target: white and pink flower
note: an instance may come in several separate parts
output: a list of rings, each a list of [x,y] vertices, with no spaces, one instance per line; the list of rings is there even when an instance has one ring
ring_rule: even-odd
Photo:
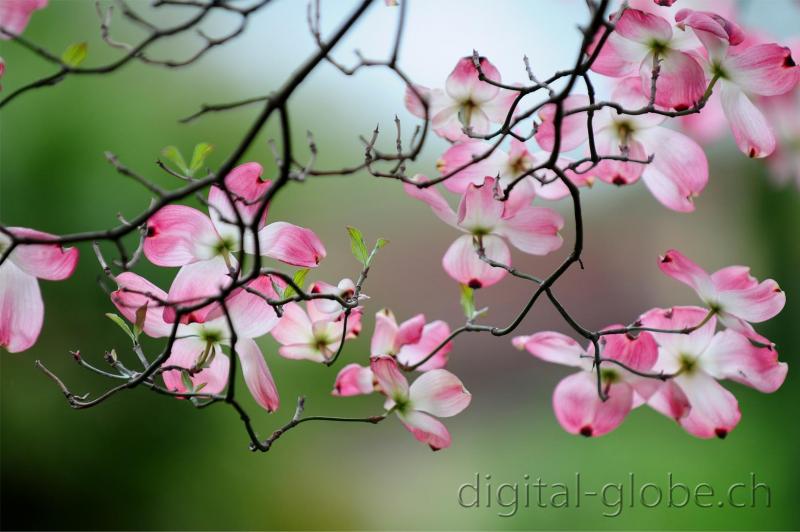
[[[200,300],[216,294],[220,286],[230,282],[228,274],[236,260],[234,254],[242,249],[251,254],[256,253],[254,235],[247,229],[242,240],[237,215],[245,225],[252,223],[260,208],[260,200],[270,187],[270,182],[261,179],[262,167],[257,163],[246,163],[232,170],[225,180],[226,186],[233,199],[233,204],[226,193],[216,185],[210,188],[208,199],[210,216],[185,205],[169,205],[159,210],[147,221],[147,235],[144,242],[144,253],[151,262],[160,266],[177,266],[181,267],[170,289],[169,300]],[[266,208],[258,221],[258,253],[292,265],[315,268],[325,256],[325,248],[313,231],[284,222],[266,223]],[[200,321],[212,310],[209,306],[184,319]],[[165,318],[169,321],[173,320],[171,307],[166,307]]]
[[[632,409],[642,404],[652,392],[652,385],[647,378],[638,376],[619,366],[608,363],[603,364],[600,373],[602,391],[607,398],[604,402],[600,397],[596,370],[593,366],[594,347],[590,344],[585,350],[572,338],[557,332],[541,332],[530,336],[517,336],[512,341],[513,345],[545,361],[575,367],[582,370],[563,379],[557,386],[553,395],[553,406],[557,420],[567,432],[588,437],[604,435],[618,427]],[[642,333],[635,337],[624,334],[602,336],[601,343],[603,358],[616,360],[637,371],[647,371],[654,367],[658,354],[658,347],[653,337],[648,333]],[[620,326],[614,325],[608,328],[616,328]]]
[[[1,30],[6,30],[12,34],[17,35],[21,34],[26,28],[33,13],[38,10],[44,9],[48,4],[48,0],[0,0],[0,39],[5,40],[12,38],[9,34]]]
[[[750,273],[750,268],[743,266],[730,266],[709,274],[695,263],[676,250],[669,250],[659,259],[659,267],[667,275],[691,287],[707,307],[716,314],[724,325],[741,333],[758,342],[769,343],[766,339],[756,333],[750,324],[763,322],[777,315],[784,307],[787,297],[775,280],[768,279],[759,283]]]
[[[59,281],[71,276],[77,264],[79,253],[75,248],[63,249],[61,244],[53,244],[17,245],[0,265],[0,346],[13,353],[24,351],[34,345],[41,331],[44,318],[44,305],[37,279]],[[54,235],[27,228],[13,227],[7,230],[19,238],[56,239]],[[0,256],[13,244],[7,234],[0,233]]]
[[[480,238],[487,257],[506,265],[510,264],[510,251],[504,239],[526,254],[545,255],[559,248],[563,241],[559,231],[563,228],[564,220],[560,214],[549,208],[530,205],[535,193],[533,187],[514,189],[506,202],[495,197],[496,178],[486,177],[481,185],[469,184],[461,199],[457,214],[448,204],[438,191],[432,187],[419,188],[411,184],[404,184],[406,193],[427,203],[442,221],[466,233],[452,244],[443,257],[443,267],[451,277],[460,283],[475,288],[488,287],[500,281],[507,273],[504,269],[493,267],[480,259],[474,247],[473,239]]]
[[[648,404],[660,413],[677,420],[687,432],[701,438],[724,437],[737,425],[741,417],[737,401],[733,394],[719,384],[718,380],[729,379],[767,393],[775,392],[784,382],[788,369],[787,363],[778,362],[778,353],[771,347],[757,347],[745,336],[731,329],[715,333],[717,319],[713,317],[689,334],[652,332],[659,345],[659,357],[652,370],[675,376],[655,391],[648,399]],[[705,318],[708,310],[698,307],[675,307],[671,309],[652,309],[639,318],[643,326],[676,331],[694,327]]]
[[[675,15],[675,19],[681,27],[691,28],[703,44],[708,58],[706,66],[709,78],[717,80],[722,108],[733,133],[737,145],[742,152],[752,158],[766,157],[776,149],[776,140],[772,127],[753,101],[754,96],[774,96],[786,93],[796,86],[800,77],[800,71],[793,58],[790,49],[774,43],[757,44],[746,42],[746,36],[737,25],[714,13],[682,9]]]
[[[485,134],[490,132],[491,124],[503,124],[517,93],[480,80],[478,71],[473,62],[473,58],[469,56],[461,59],[446,80],[445,89],[432,89],[419,85],[415,86],[416,91],[428,102],[428,115],[434,132],[451,141],[465,140],[470,138],[463,133],[463,128],[470,128],[474,134]],[[426,116],[423,103],[411,88],[406,88],[405,102],[407,109],[416,116],[422,118]],[[501,82],[501,77],[495,66],[482,56],[479,60],[483,74],[492,81]]]
[[[165,292],[137,274],[125,272],[116,277],[118,289],[111,294],[112,301],[123,316],[132,322],[136,322],[136,312],[146,306],[143,332],[154,338],[170,337],[173,327],[177,328],[170,355],[162,366],[179,366],[188,370],[194,390],[208,394],[217,394],[227,387],[230,360],[223,350],[223,346],[232,347],[239,359],[246,384],[257,403],[269,412],[277,410],[279,403],[277,388],[261,351],[254,339],[266,334],[279,322],[274,309],[262,298],[243,289],[234,290],[225,303],[233,328],[232,332],[227,319],[218,306],[201,322],[170,324],[164,320],[161,308],[174,305]],[[179,393],[188,392],[183,376],[187,373],[179,370],[168,370],[162,374],[166,389]],[[268,277],[262,276],[251,282],[248,286],[270,297],[276,297]],[[235,346],[230,346],[234,331],[237,339]]]
[[[275,340],[280,343],[279,354],[284,357],[290,359],[308,360],[320,363],[324,363],[330,360],[339,349],[343,341],[357,336],[361,329],[361,308],[353,309],[347,320],[347,329],[344,331],[344,314],[333,315],[318,311],[316,306],[311,300],[307,306],[308,313],[297,303],[289,303],[283,306],[283,315],[271,333]]]
[[[452,417],[465,409],[471,401],[471,395],[456,376],[446,370],[438,369],[424,373],[410,385],[398,367],[396,360],[390,356],[378,356],[371,359],[370,366],[379,390],[386,396],[385,408],[395,413],[404,425],[418,441],[428,444],[435,451],[449,447],[451,443],[450,432],[436,417]]]
[[[608,183],[620,186],[631,184],[641,179],[658,201],[670,209],[680,212],[694,211],[694,200],[704,189],[708,181],[708,161],[703,149],[693,140],[681,133],[663,126],[666,117],[655,114],[631,115],[619,114],[607,107],[595,113],[594,130],[596,149],[599,156],[627,158],[628,160],[604,159],[586,173]],[[613,92],[612,99],[627,109],[638,109],[648,104],[648,98],[642,90],[640,80],[636,78],[627,78],[619,82]],[[585,113],[577,112],[567,116],[561,126],[565,141],[564,149],[572,149],[586,142],[588,136]],[[552,114],[544,108],[539,117],[545,120],[540,128],[544,133],[536,140],[546,146],[552,146],[553,141]],[[566,110],[579,109],[589,103],[584,96],[572,98]],[[654,159],[649,163],[643,163],[652,155]]]
[[[707,86],[705,73],[699,58],[694,52],[697,44],[676,34],[670,22],[658,14],[627,8],[618,19],[614,30],[600,50],[592,66],[592,70],[600,74],[618,78],[637,77],[644,92],[650,94],[655,57],[660,61],[659,75],[656,84],[655,103],[661,107],[679,110],[690,108],[702,98]]]

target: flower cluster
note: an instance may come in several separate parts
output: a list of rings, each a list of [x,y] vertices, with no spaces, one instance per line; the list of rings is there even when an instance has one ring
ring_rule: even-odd
[[[553,406],[558,421],[567,432],[589,437],[604,435],[619,426],[630,411],[645,404],[676,421],[690,434],[704,438],[715,437],[724,438],[739,422],[741,416],[736,398],[716,381],[726,379],[735,381],[766,393],[774,392],[783,384],[789,366],[779,360],[773,344],[755,332],[749,323],[765,321],[777,315],[785,304],[785,295],[774,280],[759,282],[749,274],[749,268],[738,266],[724,268],[710,275],[676,250],[671,250],[660,258],[659,265],[666,274],[692,287],[707,307],[684,306],[651,309],[640,316],[633,326],[610,325],[602,331],[598,342],[583,348],[574,339],[556,332],[542,332],[513,338],[513,344],[545,361],[581,368],[579,372],[565,378],[557,386],[553,395]],[[605,402],[597,392],[598,384],[602,390]],[[727,327],[717,333],[717,324]]]
[[[667,251],[657,263],[664,273],[694,289],[703,305],[649,309],[630,325],[614,324],[596,332],[582,328],[550,289],[568,267],[580,263],[583,243],[582,193],[597,182],[620,186],[643,182],[658,202],[676,212],[690,212],[709,181],[709,164],[701,145],[729,126],[739,150],[751,158],[766,158],[780,177],[800,179],[799,69],[790,50],[739,27],[735,10],[721,0],[713,12],[695,8],[693,0],[631,0],[609,17],[594,3],[577,66],[540,82],[525,59],[530,85],[504,83],[496,66],[476,52],[459,60],[441,89],[415,85],[396,63],[404,17],[401,13],[394,53],[388,61],[361,60],[353,69],[340,66],[329,54],[335,40],[323,45],[312,6],[307,19],[321,49],[283,88],[269,97],[203,109],[225,110],[265,99],[266,107],[229,161],[203,179],[192,174],[203,165],[207,146],[199,145],[189,169],[180,156],[169,157],[181,171],[161,166],[186,186],[168,192],[109,159],[119,172],[144,184],[158,199],[136,221],[111,230],[60,237],[31,229],[0,226],[0,346],[13,353],[29,349],[40,335],[45,311],[37,279],[63,280],[74,273],[79,250],[63,245],[94,240],[114,241],[121,254],[115,275],[96,241],[93,248],[106,276],[116,284],[110,300],[131,326],[116,314],[109,315],[130,337],[143,369],[130,370],[111,353],[106,357],[115,374],[96,369],[75,353],[78,362],[102,375],[125,380],[94,402],[71,393],[55,374],[39,365],[60,387],[73,407],[93,406],[118,390],[142,385],[201,407],[220,400],[233,405],[246,425],[253,449],[267,450],[287,430],[309,420],[379,422],[394,413],[417,440],[437,450],[451,446],[451,435],[439,418],[455,416],[470,404],[471,394],[447,367],[455,338],[462,333],[487,332],[500,337],[515,331],[540,296],[548,298],[586,345],[552,330],[514,337],[511,344],[543,360],[578,368],[556,386],[552,399],[557,420],[568,433],[597,437],[615,429],[633,409],[645,405],[671,418],[693,436],[724,438],[741,420],[737,399],[717,381],[731,380],[770,394],[782,385],[789,367],[778,359],[776,346],[752,326],[775,317],[785,305],[785,295],[774,280],[757,281],[744,266],[731,266],[710,274],[676,250]],[[352,253],[362,266],[358,275],[333,284],[317,280],[304,289],[306,275],[324,260],[328,251],[312,229],[267,219],[272,198],[283,185],[315,175],[351,174],[358,170],[403,181],[405,194],[426,204],[441,221],[461,232],[442,257],[443,270],[460,285],[466,323],[457,329],[419,313],[400,323],[388,308],[376,312],[368,357],[340,368],[333,385],[333,396],[381,395],[383,414],[366,418],[304,417],[302,396],[292,419],[265,440],[259,438],[233,394],[237,363],[253,400],[269,413],[279,409],[281,395],[257,340],[270,335],[281,357],[333,366],[347,342],[361,335],[365,296],[361,291],[383,238],[369,251],[359,230],[349,227]],[[301,164],[291,148],[287,100],[306,76],[325,60],[348,75],[363,67],[386,67],[406,83],[405,104],[410,113],[424,120],[405,152],[398,118],[396,155],[377,149],[378,129],[367,143],[363,165],[336,171],[315,171],[316,146],[309,132],[310,163]],[[536,285],[530,299],[508,328],[479,323],[486,309],[476,310],[475,291],[495,285],[511,274]],[[566,222],[555,202],[571,199],[576,235],[570,254],[553,273],[541,279],[512,267],[512,249],[538,257],[561,250]],[[277,157],[280,178],[263,180],[263,167],[254,161],[235,166],[272,113],[280,113],[284,155]],[[0,0],[0,39],[18,38],[35,10],[46,7],[48,0]],[[429,128],[446,143],[433,173],[405,175],[407,162],[416,161]],[[178,268],[167,292],[130,269],[141,254],[157,267]],[[152,361],[142,351],[139,335],[165,339],[166,348]],[[53,85],[77,67],[65,52],[56,77],[27,87]],[[128,260],[121,238],[141,230],[137,259]],[[595,74],[610,78],[609,101],[599,100],[591,80]],[[292,274],[262,266],[270,259],[296,268]],[[194,195],[208,211],[178,203]],[[342,37],[368,6],[366,2],[338,35]],[[114,65],[147,55],[133,46],[131,54]],[[106,42],[110,11],[100,17]],[[389,173],[374,169],[376,163],[395,165]],[[218,2],[186,6],[211,11]],[[156,30],[146,43],[173,32]],[[549,95],[528,107],[529,95]],[[53,54],[25,45],[51,61]],[[453,206],[437,185],[454,197]],[[225,41],[208,40],[208,49]],[[585,95],[573,90],[582,81]],[[237,11],[245,18],[255,8]]]

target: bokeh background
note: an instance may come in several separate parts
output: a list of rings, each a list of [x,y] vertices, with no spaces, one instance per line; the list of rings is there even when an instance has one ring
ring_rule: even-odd
[[[197,412],[186,403],[138,390],[123,393],[98,408],[75,412],[33,364],[40,358],[75,390],[96,393],[110,384],[74,365],[69,349],[102,364],[102,352],[111,348],[128,358],[126,337],[102,315],[114,309],[96,283],[100,271],[88,247],[81,246],[82,261],[70,282],[42,283],[47,318],[38,344],[27,353],[0,355],[0,479],[3,529],[151,529],[384,528],[515,529],[546,528],[799,529],[798,380],[793,370],[780,391],[768,396],[732,383],[743,413],[742,422],[725,441],[694,439],[654,411],[639,409],[614,433],[596,440],[573,437],[558,428],[549,401],[554,385],[570,370],[545,364],[511,347],[509,339],[467,335],[456,339],[450,366],[475,396],[469,410],[447,422],[455,440],[452,448],[435,454],[416,442],[394,419],[377,426],[310,424],[288,434],[267,455],[249,453],[244,431],[233,411],[220,406]],[[218,165],[248,127],[257,107],[209,117],[186,126],[176,121],[204,104],[269,93],[314,46],[305,26],[305,1],[279,0],[254,18],[247,34],[188,69],[173,71],[134,64],[110,76],[75,79],[23,96],[0,114],[0,218],[4,223],[63,233],[113,226],[118,212],[132,217],[148,205],[147,192],[115,173],[102,157],[105,150],[164,186],[177,186],[154,165],[161,148],[172,143],[186,152],[203,140],[217,147],[209,162]],[[782,359],[796,365],[800,339],[798,324],[800,203],[796,189],[772,184],[762,163],[744,158],[728,139],[710,148],[711,179],[693,214],[675,214],[660,206],[641,185],[616,190],[599,186],[585,192],[586,270],[569,272],[556,291],[581,322],[592,328],[631,320],[649,307],[696,303],[694,293],[658,272],[656,257],[675,246],[711,270],[731,264],[749,264],[759,278],[777,278],[790,297],[783,313],[760,330],[778,344]],[[333,281],[357,274],[358,266],[350,254],[345,225],[359,226],[369,239],[389,238],[369,278],[364,337],[347,345],[342,363],[366,360],[374,313],[387,305],[403,320],[418,312],[459,325],[458,288],[440,268],[440,258],[456,234],[393,183],[361,173],[348,177],[320,178],[282,190],[269,216],[315,228],[330,252],[312,278]],[[456,60],[476,48],[496,63],[507,81],[523,81],[522,54],[527,53],[542,76],[571,63],[578,40],[575,25],[585,18],[583,1],[412,1],[402,63],[417,82],[438,87]],[[492,483],[534,481],[571,483],[578,472],[586,490],[626,481],[628,476],[666,488],[668,472],[685,484],[710,483],[718,493],[754,474],[772,490],[770,508],[760,495],[756,507],[627,508],[611,519],[599,501],[584,498],[579,508],[520,508],[515,517],[498,517],[498,506],[463,509],[457,503],[457,488],[478,474],[492,476]],[[368,133],[378,123],[389,132],[396,112],[411,131],[412,118],[402,106],[403,85],[386,73],[374,71],[346,79],[326,65],[314,73],[291,102],[295,143],[303,146],[306,128],[314,131],[320,150],[319,168],[357,163],[364,153],[356,135]],[[371,415],[381,409],[377,397],[338,399],[329,396],[336,370],[279,358],[273,340],[260,340],[283,398],[281,411],[267,416],[245,397],[263,436],[289,418],[297,394],[306,394],[309,414]],[[51,7],[35,14],[25,36],[57,52],[80,40],[89,42],[88,66],[116,57],[99,39],[93,1],[51,0]],[[351,37],[336,49],[340,60],[351,61],[354,47],[373,57],[387,51],[396,13],[378,2]],[[739,5],[743,22],[780,39],[789,36],[800,10],[790,1],[756,0]],[[531,287],[512,278],[478,294],[478,305],[489,305],[488,322],[506,324],[530,295]],[[13,43],[1,42],[0,53],[6,60],[5,92],[51,70]],[[569,332],[545,301],[523,321],[519,334],[551,329]],[[266,141],[277,132],[271,123],[246,156],[275,172]],[[537,258],[516,253],[514,264],[527,272],[547,273],[561,257]],[[353,2],[323,2],[323,27],[332,28]],[[187,56],[200,41],[191,36],[159,49],[159,56]],[[444,144],[435,139],[413,170],[431,174]],[[175,272],[142,262],[138,271],[166,288]],[[140,35],[115,17],[114,31],[122,41]],[[220,15],[206,27],[218,35],[236,21]],[[181,11],[161,9],[160,22],[177,19]],[[152,14],[143,0],[131,5]]]

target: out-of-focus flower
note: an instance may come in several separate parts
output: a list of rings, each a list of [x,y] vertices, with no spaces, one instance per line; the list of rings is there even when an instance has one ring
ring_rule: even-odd
[[[0,265],[0,346],[13,353],[27,350],[35,343],[41,331],[44,317],[44,305],[37,279],[52,280],[63,280],[71,276],[78,262],[79,252],[74,248],[65,249],[59,244],[43,244],[29,245],[17,245]],[[12,227],[7,230],[19,238],[56,239],[54,235],[27,228]],[[13,242],[6,234],[0,233],[0,256],[6,253]]]
[[[470,128],[474,134],[488,134],[492,123],[503,124],[517,92],[504,89],[480,80],[478,71],[473,62],[473,58],[469,56],[461,59],[446,80],[445,89],[431,89],[418,85],[413,88],[428,102],[428,117],[435,133],[451,141],[464,140],[469,138],[462,131],[464,127]],[[405,99],[407,109],[417,117],[426,118],[424,104],[411,88],[407,88]],[[501,82],[501,77],[497,69],[488,59],[481,57],[479,61],[484,75],[492,81]]]

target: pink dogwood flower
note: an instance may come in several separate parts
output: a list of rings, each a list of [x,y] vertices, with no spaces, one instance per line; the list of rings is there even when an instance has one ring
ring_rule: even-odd
[[[675,376],[660,387],[648,400],[649,405],[666,416],[676,419],[687,432],[701,438],[724,437],[738,424],[741,415],[736,398],[716,381],[726,379],[732,380],[766,393],[774,392],[782,385],[788,370],[787,364],[778,361],[778,353],[771,347],[756,347],[747,337],[729,328],[715,334],[716,318],[712,317],[708,322],[690,334],[652,333],[659,345],[659,358],[652,370]],[[670,309],[651,309],[639,319],[644,326],[669,330],[680,330],[694,326],[704,320],[707,310],[699,307],[677,307]]]
[[[491,123],[502,124],[506,118],[516,93],[479,80],[479,74],[473,62],[473,57],[461,58],[446,80],[445,89],[432,89],[416,84],[415,89],[428,102],[428,115],[434,132],[451,141],[455,141],[469,138],[463,132],[463,128],[470,128],[474,134],[485,134],[490,132]],[[409,112],[420,118],[426,118],[424,104],[411,88],[406,88],[405,104]],[[483,72],[488,79],[497,82],[501,82],[501,77],[495,66],[482,56],[479,60]]]
[[[758,106],[763,110],[768,122],[773,128],[778,140],[775,151],[766,160],[771,172],[771,176],[779,183],[794,182],[800,188],[800,120],[796,120],[800,113],[800,85],[796,85],[793,90],[782,95],[771,97],[760,97]],[[796,39],[789,43],[793,56],[800,56],[800,39]]]
[[[594,168],[587,172],[605,182],[620,186],[636,183],[640,177],[657,200],[668,208],[680,212],[692,212],[695,207],[693,201],[704,189],[708,181],[708,161],[702,148],[693,140],[681,133],[662,126],[666,118],[655,114],[633,115],[620,115],[607,107],[595,113],[594,125],[596,150],[599,156],[628,156],[628,161],[609,159],[601,160]],[[627,109],[638,109],[647,104],[649,98],[643,93],[638,78],[628,78],[619,82],[613,92],[612,99]],[[585,113],[576,113],[567,116],[580,118],[576,121],[563,121],[562,132],[567,140],[566,149],[574,148],[585,142],[588,138]],[[582,108],[583,99],[575,99],[566,110]],[[549,135],[539,140],[547,145],[553,142]],[[648,165],[637,161],[646,161],[651,154],[654,158]],[[540,118],[547,119],[551,114],[540,114]]]
[[[322,281],[316,281],[309,286],[308,292],[311,294],[320,294],[335,295],[346,301],[354,296],[356,288],[355,284],[350,278],[344,278],[335,286],[331,285]],[[313,299],[308,302],[309,308],[313,307],[315,311],[322,315],[326,315],[335,318],[341,315],[344,309],[340,303],[334,300],[328,299]],[[359,294],[359,300],[369,298],[364,294]]]
[[[370,348],[371,356],[389,355],[395,357],[399,363],[405,366],[411,366],[417,364],[450,336],[450,329],[446,322],[439,320],[426,323],[424,314],[418,314],[398,325],[394,314],[388,309],[384,309],[376,313],[375,320],[375,328],[371,341]],[[449,353],[452,349],[452,342],[447,342],[433,357],[419,367],[420,372],[443,368],[446,364]]]
[[[255,253],[255,238],[251,232],[246,231],[243,244],[237,222],[237,213],[245,224],[251,224],[259,209],[259,200],[270,186],[270,182],[261,180],[262,168],[258,163],[246,163],[232,170],[226,178],[226,185],[233,198],[233,204],[221,188],[212,185],[208,198],[210,216],[185,205],[169,205],[159,210],[147,223],[147,235],[144,242],[144,252],[150,261],[159,266],[181,266],[169,292],[170,300],[203,299],[215,294],[221,280],[228,282],[227,274],[235,260],[234,254],[243,248],[248,253]],[[266,225],[266,209],[258,222],[258,237],[260,254],[297,266],[316,267],[326,253],[323,245],[313,231],[284,222],[276,222]],[[190,317],[201,321],[211,309],[207,308],[198,311]],[[170,309],[166,308],[165,313],[166,320],[171,320]],[[202,278],[205,282],[193,282]]]
[[[170,303],[169,296],[162,290],[137,274],[125,272],[115,277],[119,288],[111,294],[112,301],[117,308],[129,321],[135,322],[138,309],[146,307],[143,332],[153,338],[168,337],[176,325],[177,329],[170,355],[163,366],[177,366],[191,370],[190,379],[195,390],[209,394],[218,394],[228,385],[229,358],[223,351],[223,346],[231,347],[232,333],[236,332],[237,340],[234,349],[241,364],[246,385],[257,403],[269,412],[277,410],[279,403],[279,396],[274,381],[261,351],[254,339],[267,334],[276,324],[278,320],[275,310],[260,297],[242,289],[235,290],[225,303],[233,326],[232,332],[227,319],[218,308],[208,316],[205,322],[170,324],[165,321],[159,308]],[[180,370],[169,370],[162,374],[165,385],[169,390],[180,393],[188,392]],[[252,288],[271,297],[276,297],[268,277],[262,276],[248,284]]]
[[[660,59],[659,75],[657,79],[655,104],[665,108],[688,109],[701,99],[707,87],[705,73],[698,59],[692,52],[695,44],[676,37],[670,22],[658,15],[635,9],[627,8],[620,16],[615,28],[599,52],[592,66],[593,71],[610,77],[623,78],[638,76],[643,91],[650,93],[654,58]]]
[[[518,250],[535,255],[545,255],[559,248],[564,240],[559,233],[565,222],[560,214],[550,208],[532,206],[533,189],[513,189],[508,200],[504,201],[495,198],[495,178],[486,177],[481,185],[469,184],[460,202],[457,215],[438,191],[431,187],[420,188],[408,183],[404,185],[406,193],[427,203],[441,220],[466,233],[452,244],[443,257],[443,267],[450,276],[460,283],[475,288],[488,287],[500,281],[507,273],[504,269],[493,267],[481,260],[474,248],[473,239],[480,238],[488,258],[510,265],[510,251],[504,239],[508,239]]]
[[[400,372],[396,360],[389,356],[378,356],[371,359],[370,366],[381,392],[387,397],[385,408],[396,413],[399,419],[418,441],[428,444],[435,451],[449,447],[451,443],[451,436],[446,428],[436,417],[452,417],[465,409],[471,401],[471,395],[456,376],[446,370],[438,369],[424,373],[409,386],[405,376]]]
[[[333,316],[318,311],[314,305],[307,305],[307,312],[297,303],[287,303],[283,308],[283,315],[271,333],[274,339],[280,343],[279,354],[288,359],[308,360],[321,363],[327,362],[338,350],[342,342],[342,335],[347,339],[355,338],[361,330],[361,309],[354,309],[348,319],[347,327],[345,331],[343,315]]]
[[[447,150],[437,162],[437,170],[444,175],[448,175],[469,163],[470,165],[454,174],[443,182],[444,186],[452,192],[463,194],[470,184],[481,185],[486,176],[497,176],[500,187],[507,187],[512,181],[549,159],[549,152],[530,153],[524,143],[512,138],[509,152],[499,149],[492,150],[492,144],[483,141],[473,140],[456,143]],[[541,181],[532,176],[525,179],[516,185],[517,189],[533,189],[532,193],[544,199],[553,200],[561,199],[569,194],[567,186],[548,169],[535,172]],[[583,174],[578,174],[571,170],[566,170],[566,175],[577,186],[592,185],[592,178]],[[566,166],[570,161],[563,157],[557,162],[561,167]],[[485,159],[474,162],[476,158],[491,152]]]
[[[549,362],[580,368],[582,370],[563,379],[554,390],[553,407],[558,422],[567,432],[588,437],[604,435],[618,427],[632,409],[642,404],[653,390],[645,378],[637,376],[621,367],[607,363],[603,364],[601,370],[602,388],[607,397],[606,402],[600,398],[597,385],[597,376],[593,367],[594,347],[590,344],[585,350],[572,338],[556,332],[542,332],[529,336],[517,336],[511,342],[519,349],[525,349],[536,357]],[[637,371],[648,371],[655,365],[658,354],[658,347],[653,337],[645,332],[635,337],[623,334],[602,336],[601,341],[602,357],[616,360]],[[616,328],[620,326],[614,325],[608,328]]]
[[[362,366],[356,363],[352,363],[343,367],[337,375],[332,393],[335,396],[345,397],[370,394],[377,390],[377,381],[375,381],[371,368]]]
[[[48,0],[0,0],[0,39],[5,40],[12,38],[9,34],[18,35],[25,30],[34,11],[45,8],[48,4]],[[2,31],[6,29],[9,33]]]
[[[760,323],[777,315],[784,307],[787,297],[775,280],[768,279],[759,283],[750,273],[750,268],[743,266],[730,266],[719,270],[709,275],[705,270],[676,250],[669,250],[659,259],[659,267],[667,275],[691,287],[709,309],[715,313],[724,325],[741,333],[758,342],[765,342],[764,338],[755,333],[750,323]]]
[[[12,353],[24,351],[34,345],[41,331],[44,317],[44,305],[37,279],[52,280],[63,280],[71,276],[78,262],[79,253],[76,248],[63,248],[58,244],[37,244],[35,245],[17,245],[0,265],[0,346]],[[54,235],[27,228],[12,227],[7,230],[19,238],[27,238],[56,239]],[[0,256],[7,252],[12,240],[4,233],[0,233]]]
[[[443,343],[450,336],[450,329],[446,322],[438,320],[426,324],[424,314],[419,314],[398,325],[394,314],[388,309],[383,309],[376,313],[375,329],[371,341],[370,349],[371,357],[384,356],[392,356],[403,366],[415,366],[436,350],[434,355],[416,369],[423,372],[442,368],[446,365],[448,356],[452,348],[452,342]],[[351,396],[371,393],[376,390],[373,384],[374,378],[370,368],[350,363],[342,369],[336,377],[333,394],[339,396]]]
[[[775,150],[776,142],[772,128],[762,113],[752,101],[753,95],[774,96],[786,93],[795,87],[800,77],[800,70],[795,63],[789,48],[774,44],[743,44],[746,36],[737,25],[718,15],[712,13],[682,9],[674,16],[680,26],[691,28],[706,48],[709,76],[718,83],[721,103],[739,149],[751,158],[766,157]]]

